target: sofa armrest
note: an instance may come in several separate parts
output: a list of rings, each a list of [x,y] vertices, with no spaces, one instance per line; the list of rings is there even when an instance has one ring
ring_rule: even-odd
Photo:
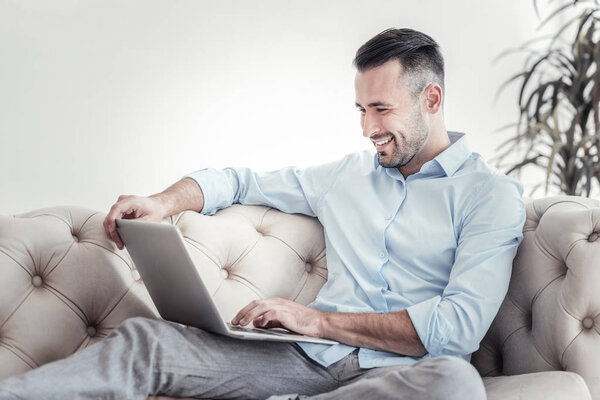
[[[159,317],[157,312],[127,252],[118,250],[105,234],[102,224],[105,213],[74,206],[63,206],[42,209],[16,215],[0,215],[0,380],[38,367],[48,362],[63,358],[104,338],[124,319],[134,316]]]
[[[560,370],[576,372],[584,378],[594,399],[600,399],[600,268],[600,202],[575,196],[559,196],[528,201],[527,206],[527,218],[524,228],[524,238],[513,264],[513,271],[508,293],[480,348],[472,357],[472,362],[483,376],[512,375],[551,370]]]

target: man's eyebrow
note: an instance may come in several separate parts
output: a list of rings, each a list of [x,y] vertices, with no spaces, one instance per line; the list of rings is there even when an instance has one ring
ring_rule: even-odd
[[[373,102],[368,104],[368,107],[392,107],[392,105],[384,102]],[[363,106],[356,102],[355,101],[355,106],[359,108],[363,108]]]

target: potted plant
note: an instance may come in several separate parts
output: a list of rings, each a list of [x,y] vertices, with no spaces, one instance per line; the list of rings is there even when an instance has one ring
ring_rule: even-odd
[[[600,15],[600,7],[597,1],[571,0],[561,4],[542,21],[540,27],[551,21],[556,22],[559,16],[568,18],[554,35],[528,42],[521,48],[505,52],[502,56],[515,51],[526,51],[528,55],[523,70],[513,76],[502,85],[500,91],[510,83],[516,81],[520,84],[518,97],[519,115],[518,122],[510,125],[515,129],[515,134],[498,147],[496,159],[498,166],[507,167],[507,174],[520,173],[522,168],[532,165],[545,170],[545,181],[535,186],[533,192],[543,185],[547,194],[550,187],[556,187],[562,194],[590,196],[592,187],[600,184]],[[550,42],[542,51],[538,50],[541,39]],[[519,157],[508,164],[506,158]],[[534,0],[534,6],[538,15],[538,3]]]

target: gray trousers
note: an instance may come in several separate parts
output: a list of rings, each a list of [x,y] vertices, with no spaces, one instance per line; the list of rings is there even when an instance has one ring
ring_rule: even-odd
[[[411,366],[402,366],[360,369],[356,352],[325,369],[307,357],[297,345],[290,343],[246,341],[211,334],[201,330],[159,320],[137,317],[128,319],[117,327],[103,340],[62,360],[52,362],[21,375],[0,382],[0,399],[40,399],[53,400],[76,399],[146,399],[148,395],[158,395],[220,399],[342,399],[461,399],[486,399],[482,379],[472,365],[456,357],[441,357],[426,359]]]

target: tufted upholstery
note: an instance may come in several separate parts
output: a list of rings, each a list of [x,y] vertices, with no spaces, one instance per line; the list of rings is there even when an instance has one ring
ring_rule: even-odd
[[[115,251],[115,246],[111,245],[102,231],[103,214],[75,207],[60,207],[41,210],[15,216],[0,216],[0,378],[26,371],[56,359],[62,358],[103,338],[117,325],[131,315],[156,316],[151,301],[143,285],[126,252]]]
[[[484,377],[489,399],[589,399],[588,386],[595,400],[600,400],[600,264],[600,239],[600,205],[597,201],[574,197],[555,197],[528,202],[524,239],[515,261],[509,293],[480,348],[473,356],[472,362]],[[0,216],[0,379],[26,371],[53,360],[62,358],[103,338],[124,319],[133,316],[158,316],[126,250],[120,251],[106,236],[102,227],[103,213],[71,206],[49,208],[13,216]],[[210,217],[188,211],[166,218],[163,223],[176,223],[185,237],[191,256],[225,317],[230,318],[253,298],[280,296],[306,304],[312,300],[327,278],[323,232],[317,220],[304,216],[287,214],[263,207],[234,205]]]
[[[0,379],[29,370],[53,360],[62,358],[103,338],[124,319],[133,316],[159,317],[157,312],[126,250],[121,251],[106,237],[102,225],[105,214],[78,207],[56,207],[13,216],[0,216]],[[209,217],[193,212],[184,212],[167,218],[163,223],[175,223],[182,231],[192,258],[225,318],[231,319],[240,309],[254,299],[268,297],[283,297],[305,304],[310,302],[327,279],[324,240],[321,226],[315,219],[304,216],[286,214],[264,207],[244,207],[236,205]]]
[[[554,370],[575,372],[584,378],[594,399],[600,398],[600,202],[584,198],[563,196],[532,201],[527,204],[527,218],[524,228],[524,239],[515,258],[509,291],[496,318],[478,350],[472,357],[472,362],[483,376],[513,375],[533,372]]]

